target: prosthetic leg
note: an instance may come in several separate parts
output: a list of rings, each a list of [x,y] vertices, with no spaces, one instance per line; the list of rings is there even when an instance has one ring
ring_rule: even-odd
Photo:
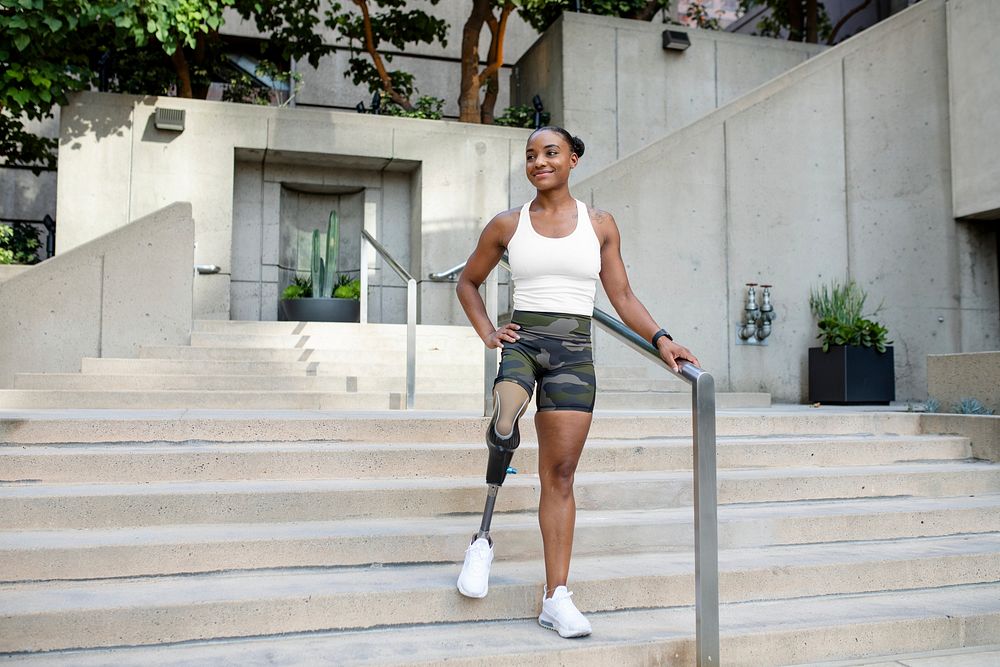
[[[489,454],[486,476],[488,492],[481,526],[473,541],[484,537],[492,543],[489,533],[494,507],[498,491],[506,477],[514,452],[519,445],[519,434],[518,421],[527,408],[530,395],[520,384],[510,381],[499,381],[494,388],[494,413],[487,430],[486,437]]]

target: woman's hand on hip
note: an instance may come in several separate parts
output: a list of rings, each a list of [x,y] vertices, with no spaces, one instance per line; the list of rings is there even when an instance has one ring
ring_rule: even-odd
[[[503,349],[503,342],[515,342],[519,339],[519,335],[515,332],[521,327],[513,323],[508,323],[497,329],[486,338],[484,342],[489,349]]]
[[[679,361],[689,361],[700,368],[700,364],[697,358],[685,347],[675,342],[670,340],[664,336],[660,338],[657,342],[658,351],[662,359],[676,372],[679,370],[678,365]]]

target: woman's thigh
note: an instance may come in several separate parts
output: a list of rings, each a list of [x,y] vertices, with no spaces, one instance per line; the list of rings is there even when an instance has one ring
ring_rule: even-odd
[[[536,412],[535,423],[539,449],[539,474],[543,477],[554,476],[569,477],[574,473],[585,443],[592,420],[592,413],[578,410],[551,410]]]

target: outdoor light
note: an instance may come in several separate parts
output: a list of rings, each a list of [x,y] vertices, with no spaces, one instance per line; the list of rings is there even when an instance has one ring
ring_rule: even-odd
[[[156,128],[160,130],[182,132],[185,128],[185,110],[181,109],[170,109],[158,107],[155,110],[154,124]]]
[[[662,48],[666,50],[675,50],[682,51],[687,49],[691,44],[688,34],[684,31],[672,30],[663,30],[662,37]]]

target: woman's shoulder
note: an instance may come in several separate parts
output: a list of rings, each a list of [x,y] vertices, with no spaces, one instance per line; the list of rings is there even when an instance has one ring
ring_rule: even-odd
[[[615,224],[615,220],[612,214],[606,211],[588,205],[587,209],[591,220],[595,226],[607,226]]]
[[[519,218],[521,207],[516,207],[496,214],[490,221],[489,225],[498,227],[502,229],[511,229],[516,228]]]

